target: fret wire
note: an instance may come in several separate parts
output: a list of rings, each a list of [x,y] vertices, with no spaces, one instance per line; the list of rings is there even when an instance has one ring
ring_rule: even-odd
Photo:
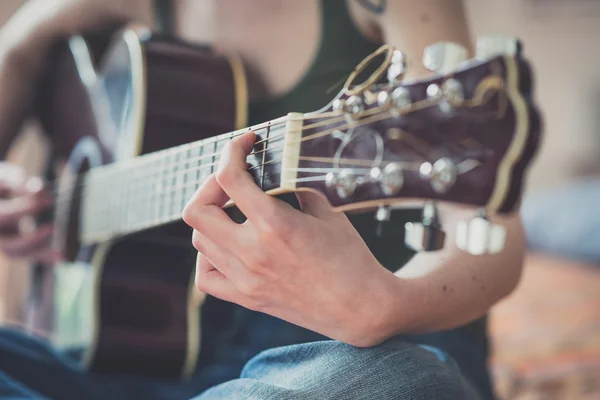
[[[262,167],[261,165],[260,180],[260,185],[262,191],[264,188],[264,171],[265,159],[267,151],[267,149],[269,141],[269,136],[271,128],[269,124],[266,130],[265,136],[265,140],[263,145],[263,149],[261,161]]]

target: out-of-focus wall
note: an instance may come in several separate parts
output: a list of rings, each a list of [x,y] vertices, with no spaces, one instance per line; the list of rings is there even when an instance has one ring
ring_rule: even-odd
[[[575,175],[600,172],[600,0],[465,0],[469,11],[473,34],[478,35],[496,33],[515,35],[523,39],[526,56],[532,61],[536,78],[536,96],[545,120],[545,135],[541,151],[531,171],[528,184],[530,190],[561,183]]]

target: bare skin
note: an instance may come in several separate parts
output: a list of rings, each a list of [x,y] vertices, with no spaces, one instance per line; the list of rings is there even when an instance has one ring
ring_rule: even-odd
[[[300,195],[303,213],[262,193],[248,180],[243,161],[254,135],[248,134],[230,143],[221,161],[218,172],[199,189],[183,212],[183,218],[194,230],[193,244],[199,250],[196,283],[201,291],[246,307],[268,313],[342,341],[359,346],[374,345],[398,333],[431,331],[450,328],[466,323],[487,313],[490,307],[513,290],[519,280],[524,252],[524,239],[519,214],[495,220],[506,227],[508,240],[504,251],[496,255],[474,257],[460,251],[453,245],[452,236],[458,222],[473,215],[474,211],[453,205],[443,205],[440,216],[449,235],[445,249],[435,253],[418,255],[394,275],[380,266],[344,215],[332,213],[322,199],[313,195]],[[316,51],[320,25],[317,1],[258,0],[241,2],[237,0],[177,0],[179,34],[185,38],[208,41],[220,49],[238,51],[248,66],[265,82],[263,91],[254,94],[255,98],[268,98],[291,89],[309,65]],[[33,89],[32,79],[39,69],[50,38],[71,33],[84,26],[148,17],[149,0],[130,2],[98,0],[33,0],[30,4],[50,3],[54,18],[41,20],[22,11],[22,23],[9,24],[0,34],[0,42],[8,43],[0,57],[0,150],[5,151],[17,122],[14,117],[22,115]],[[460,0],[395,0],[348,0],[353,18],[365,35],[377,43],[390,43],[403,50],[412,61],[408,79],[426,74],[420,62],[424,46],[436,41],[448,40],[472,47]],[[23,183],[13,183],[0,168],[0,182],[5,182],[3,210],[8,203],[31,202],[27,212],[9,211],[0,222],[0,229],[9,228],[24,213],[35,213],[41,206],[31,206],[32,193],[23,190]],[[244,225],[235,225],[219,208],[230,198],[235,201],[249,218]],[[20,252],[36,259],[45,251],[38,243],[21,245]],[[0,248],[4,250],[27,237],[14,235],[0,237]]]

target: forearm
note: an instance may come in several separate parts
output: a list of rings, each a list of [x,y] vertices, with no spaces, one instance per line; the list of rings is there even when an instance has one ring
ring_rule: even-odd
[[[81,31],[119,25],[133,20],[150,23],[152,19],[152,0],[135,0],[121,1],[115,0],[85,1],[33,0],[25,3],[0,31],[0,158],[4,159],[24,119],[30,111],[38,78],[47,61],[48,53],[57,39],[71,35]]]
[[[446,233],[445,247],[442,251],[427,253],[419,253],[397,272],[390,280],[380,313],[379,329],[382,336],[380,340],[402,333],[420,333],[444,330],[461,326],[485,315],[495,303],[512,292],[518,283],[521,274],[525,248],[524,234],[518,214],[497,221],[507,229],[507,237],[504,250],[497,254],[473,256],[460,250],[455,246],[455,229],[458,221],[472,216],[471,212],[455,209],[447,210],[444,226]]]

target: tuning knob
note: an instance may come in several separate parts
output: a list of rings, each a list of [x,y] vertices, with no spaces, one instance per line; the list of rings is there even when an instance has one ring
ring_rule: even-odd
[[[457,247],[462,250],[473,255],[494,254],[500,252],[504,247],[506,235],[506,229],[502,226],[491,222],[487,217],[483,211],[476,217],[467,221],[462,221],[457,225],[456,240]]]
[[[421,178],[430,182],[431,186],[436,192],[441,194],[446,193],[453,187],[456,182],[458,175],[458,169],[455,163],[450,158],[441,158],[432,165],[430,162],[425,162],[420,166],[419,171]]]
[[[347,169],[344,169],[339,172],[339,174],[329,173],[326,176],[325,182],[327,187],[335,189],[338,196],[343,199],[347,198],[352,195],[355,191],[358,185],[357,178],[352,171]]]
[[[387,78],[389,83],[392,84],[399,83],[403,78],[405,74],[407,67],[407,61],[406,56],[402,52],[398,50],[394,50],[391,59],[391,63],[387,71]]]
[[[417,223],[409,222],[405,224],[405,244],[410,248],[418,252],[425,251],[436,251],[443,248],[445,239],[445,234],[441,227],[439,220],[436,204],[428,203],[423,208],[422,223]]]
[[[389,222],[391,218],[391,207],[389,206],[380,206],[377,210],[375,216],[375,220],[378,222],[376,231],[376,235],[378,236],[382,236],[383,230],[383,225],[385,222]]]
[[[464,46],[451,42],[437,42],[425,48],[423,56],[423,65],[429,70],[441,74],[447,74],[456,70],[460,64],[467,60],[468,56],[468,51]]]
[[[499,35],[485,35],[477,38],[476,45],[475,57],[483,60],[500,55],[518,56],[520,54],[522,46],[518,38],[509,36]]]

